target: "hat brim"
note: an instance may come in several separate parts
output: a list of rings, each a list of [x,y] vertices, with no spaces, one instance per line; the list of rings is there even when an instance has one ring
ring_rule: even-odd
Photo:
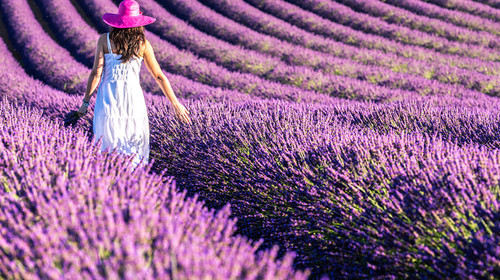
[[[107,13],[102,16],[104,22],[109,25],[116,28],[129,28],[147,25],[155,22],[157,20],[151,17],[142,15],[134,16],[129,16],[117,14]]]

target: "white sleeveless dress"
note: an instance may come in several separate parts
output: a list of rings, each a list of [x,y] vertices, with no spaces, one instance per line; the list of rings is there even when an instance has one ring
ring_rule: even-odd
[[[116,150],[123,154],[129,155],[134,154],[133,166],[137,166],[142,161],[143,164],[147,164],[149,157],[149,123],[146,105],[142,89],[139,82],[139,76],[141,65],[143,58],[135,57],[123,64],[119,59],[122,55],[114,54],[112,51],[108,32],[107,37],[108,53],[104,55],[105,60],[103,74],[97,93],[95,104],[93,123],[93,129],[95,142],[102,138],[101,152],[109,147],[109,152]]]

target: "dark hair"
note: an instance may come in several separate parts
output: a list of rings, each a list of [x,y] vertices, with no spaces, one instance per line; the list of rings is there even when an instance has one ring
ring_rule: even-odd
[[[124,62],[128,62],[133,56],[139,57],[140,49],[142,43],[145,43],[145,30],[143,25],[138,27],[126,28],[119,28],[111,27],[110,38],[114,43],[116,47],[117,54],[121,55],[120,61]],[[110,54],[113,51],[109,50]]]

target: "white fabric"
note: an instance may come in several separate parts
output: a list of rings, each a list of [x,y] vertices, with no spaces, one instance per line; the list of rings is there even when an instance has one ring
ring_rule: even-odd
[[[140,57],[135,57],[125,63],[118,60],[121,56],[112,52],[108,32],[107,37],[108,53],[104,54],[105,59],[102,77],[97,93],[94,112],[93,125],[94,137],[96,143],[102,137],[101,152],[108,148],[110,152],[115,149],[121,153],[129,155],[134,154],[133,166],[137,166],[142,159],[144,165],[149,161],[149,123],[146,105],[142,89],[139,82],[139,76],[142,60]]]

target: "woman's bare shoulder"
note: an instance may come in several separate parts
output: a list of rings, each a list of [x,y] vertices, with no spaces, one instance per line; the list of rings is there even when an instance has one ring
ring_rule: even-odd
[[[149,40],[145,39],[145,41],[143,45],[144,50],[148,48],[148,47],[152,45],[150,44]]]
[[[101,33],[98,39],[99,42],[101,42],[105,41],[107,37],[107,33],[103,33],[102,35]]]
[[[97,41],[97,48],[102,51],[105,52],[106,52],[107,48],[106,39],[107,41],[107,35],[105,32],[104,34],[100,34],[100,35]]]
[[[104,46],[106,41],[106,37],[107,35],[105,32],[104,34],[100,34],[100,35],[97,42],[98,46]]]
[[[144,57],[146,53],[147,49],[148,51],[148,46],[150,46],[150,43],[146,38],[144,42],[141,46],[141,49],[142,57]]]
[[[152,51],[152,46],[150,42],[149,40],[148,42],[147,38],[144,44],[144,49],[145,53],[147,51]]]

